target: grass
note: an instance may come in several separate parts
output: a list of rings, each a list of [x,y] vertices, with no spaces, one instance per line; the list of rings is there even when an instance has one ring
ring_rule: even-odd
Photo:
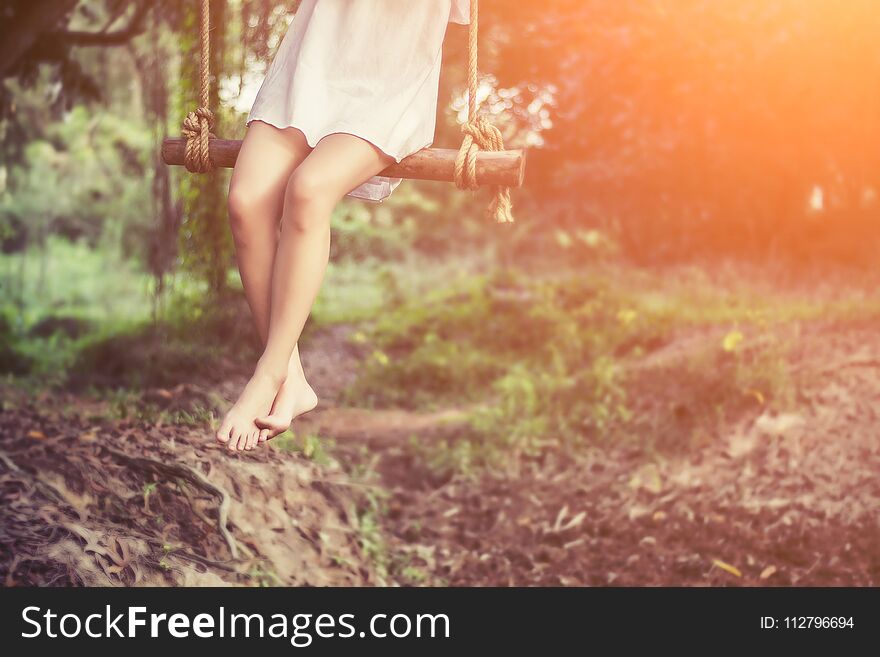
[[[718,281],[693,268],[652,272],[613,264],[564,271],[504,272],[456,277],[414,296],[404,295],[355,337],[365,350],[357,379],[347,393],[350,404],[428,409],[440,407],[472,408],[468,427],[459,435],[418,451],[434,469],[463,472],[516,457],[537,455],[547,447],[632,438],[651,448],[688,448],[696,438],[751,408],[785,411],[795,403],[796,381],[788,365],[788,352],[798,324],[880,318],[880,299],[867,297],[855,287],[845,294],[826,295],[809,286],[782,290],[734,271]],[[668,364],[633,369],[646,356],[684,338],[689,338]]]
[[[7,345],[27,364],[20,371],[47,383],[61,382],[85,349],[118,336],[135,335],[151,324],[154,307],[154,279],[110,247],[94,249],[82,241],[72,242],[56,237],[49,237],[44,250],[32,248],[25,252],[0,256],[0,269],[5,273],[0,295],[0,334],[5,323]],[[203,294],[202,287],[188,279],[182,277],[172,282],[173,293],[185,299]]]
[[[272,447],[282,451],[299,454],[321,466],[330,464],[331,458],[329,454],[333,441],[322,437],[316,434],[308,434],[298,435],[293,431],[289,429],[271,440]]]
[[[88,369],[153,343],[144,358],[131,360],[129,369],[141,371],[142,376],[130,376],[127,385],[165,384],[158,371],[167,367],[175,375],[174,361],[199,370],[198,363],[216,360],[221,348],[234,355],[242,349],[229,349],[230,344],[248,345],[255,337],[237,273],[231,268],[228,281],[233,295],[228,299],[212,301],[204,284],[183,274],[168,279],[166,296],[156,305],[154,279],[111,247],[92,248],[83,241],[71,242],[59,237],[49,237],[45,249],[32,248],[22,253],[0,255],[0,339],[0,369],[33,376],[46,383],[61,382],[71,368]],[[429,266],[409,258],[385,263],[372,258],[340,257],[330,263],[322,290],[313,309],[309,330],[341,323],[360,324],[381,314],[383,308],[405,297],[416,296],[455,269],[476,264],[436,262]],[[91,350],[95,358],[82,360],[83,354]],[[154,309],[158,314],[158,323],[154,321]]]
[[[119,254],[108,248],[96,250],[81,241],[73,242],[54,236],[48,239],[45,250],[34,247],[23,253],[0,254],[0,270],[3,274],[2,303],[7,310],[16,309],[16,329],[26,331],[48,317],[64,316],[95,324],[115,323],[123,319],[130,322],[144,321],[151,316],[153,279]]]
[[[432,260],[414,255],[410,255],[397,261],[383,261],[372,258],[357,261],[348,259],[330,262],[319,294],[313,307],[310,322],[317,327],[343,323],[348,324],[371,323],[386,312],[410,299],[421,297],[435,289],[440,281],[445,282],[463,280],[484,268],[485,264],[479,256],[470,255],[444,260]]]
[[[700,409],[705,424],[729,416],[751,400],[769,408],[788,408],[794,403],[795,382],[788,370],[785,326],[818,321],[846,321],[880,317],[880,299],[854,287],[785,284],[737,268],[641,270],[613,260],[568,269],[550,263],[517,270],[493,269],[488,249],[438,260],[403,251],[409,237],[388,241],[398,260],[380,260],[369,255],[373,248],[354,248],[362,238],[371,243],[396,228],[371,226],[362,237],[363,218],[349,221],[348,244],[330,264],[310,321],[310,331],[342,323],[356,326],[353,339],[364,355],[357,379],[345,395],[350,404],[428,409],[440,407],[473,408],[467,430],[433,455],[424,455],[439,468],[469,469],[509,453],[536,454],[548,444],[633,435],[683,433],[675,418],[682,405]],[[112,250],[51,238],[44,252],[0,256],[4,279],[0,328],[5,345],[0,360],[19,365],[43,382],[64,381],[68,374],[92,376],[85,383],[102,383],[99,375],[122,390],[112,407],[118,414],[194,424],[210,421],[211,408],[193,408],[172,414],[129,400],[126,391],[173,384],[192,376],[252,361],[256,344],[240,289],[224,300],[209,300],[204,286],[182,276],[172,280],[157,323],[153,323],[152,279]],[[706,338],[687,347],[686,357],[635,380],[628,372],[634,363],[684,336],[702,333]],[[660,429],[629,422],[644,397],[663,401],[654,410]],[[307,437],[290,447],[321,459],[321,441]],[[241,287],[236,274],[230,270],[230,284]],[[41,285],[39,267],[46,267]]]

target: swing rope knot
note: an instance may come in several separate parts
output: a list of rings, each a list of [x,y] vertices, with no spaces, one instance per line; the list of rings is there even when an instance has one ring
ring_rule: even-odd
[[[504,150],[503,138],[499,129],[491,123],[484,116],[480,115],[473,120],[462,125],[462,131],[464,135],[455,163],[454,173],[455,183],[458,188],[464,190],[475,190],[479,188],[476,172],[477,154],[481,151],[499,151]],[[509,188],[496,186],[493,189],[493,198],[487,210],[487,215],[494,217],[498,223],[508,223],[513,222],[511,201]]]
[[[478,88],[478,0],[470,0],[470,20],[468,40],[468,109],[467,120],[461,127],[464,136],[454,165],[454,180],[457,187],[463,190],[476,190],[479,186],[476,174],[477,155],[481,151],[504,151],[503,137],[499,129],[478,112],[477,92]],[[497,223],[513,223],[510,191],[508,187],[493,186],[493,197],[487,209],[487,215],[495,218]]]
[[[182,124],[182,134],[185,141],[184,164],[190,173],[208,173],[216,168],[210,156],[210,139],[215,138],[216,117],[210,109],[210,81],[211,77],[210,40],[210,0],[201,0],[200,25],[199,107],[187,115]]]
[[[216,138],[214,131],[216,123],[216,119],[212,111],[206,107],[200,107],[194,111],[189,112],[182,125],[182,134],[185,140],[184,164],[191,173],[207,173],[216,167],[211,159],[209,148],[211,138]]]

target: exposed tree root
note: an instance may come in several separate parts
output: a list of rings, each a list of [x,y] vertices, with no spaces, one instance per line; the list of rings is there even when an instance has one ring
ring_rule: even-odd
[[[238,543],[229,531],[227,526],[230,501],[230,497],[226,491],[212,483],[198,471],[185,465],[164,463],[153,459],[142,457],[133,457],[103,445],[104,450],[115,458],[132,467],[144,470],[151,470],[157,474],[171,478],[180,478],[220,498],[221,502],[218,509],[218,528],[229,548],[232,560],[236,560],[240,557]]]

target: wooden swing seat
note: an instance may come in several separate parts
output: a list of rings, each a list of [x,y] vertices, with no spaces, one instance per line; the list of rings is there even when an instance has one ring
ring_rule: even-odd
[[[478,88],[478,0],[470,0],[470,18],[468,34],[468,106],[467,121],[462,127],[463,137],[460,149],[424,149],[385,169],[381,174],[389,177],[454,182],[459,189],[474,190],[481,186],[491,186],[493,197],[486,212],[502,224],[512,222],[510,188],[522,186],[525,167],[525,152],[521,149],[505,150],[500,130],[483,115],[478,114],[477,94]],[[207,173],[218,167],[233,168],[241,148],[241,140],[219,140],[214,134],[216,119],[210,108],[210,0],[201,0],[199,107],[188,114],[182,125],[183,137],[163,139],[161,157],[167,165],[184,165],[192,173]]]
[[[436,181],[453,182],[455,162],[458,153],[458,149],[426,148],[387,168],[381,175],[390,177]],[[526,156],[523,148],[498,151],[480,151],[476,157],[476,177],[478,185],[513,187],[521,187],[524,177]],[[211,138],[209,150],[212,162],[219,168],[233,168],[242,144],[239,140],[228,140]],[[163,140],[161,152],[163,161],[169,165],[184,165],[185,138],[167,138]]]

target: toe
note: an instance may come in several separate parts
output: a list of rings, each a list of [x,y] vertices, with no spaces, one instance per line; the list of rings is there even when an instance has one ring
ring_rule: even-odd
[[[259,433],[258,440],[259,444],[265,443],[269,439],[270,435],[270,431],[267,429],[261,429]]]
[[[239,452],[244,451],[248,440],[248,435],[246,431],[242,431],[239,438],[237,445],[237,449]]]
[[[268,430],[272,436],[287,430],[290,424],[283,419],[273,415],[272,415],[259,418],[255,421],[258,427]]]
[[[249,431],[246,446],[246,450],[250,451],[256,448],[259,431],[258,429],[253,429]]]
[[[237,450],[238,443],[241,435],[239,430],[234,428],[235,429],[230,430],[230,438],[227,444],[227,448],[231,451]]]
[[[216,434],[216,440],[220,443],[225,444],[229,442],[230,438],[230,434],[231,424],[226,421],[224,421],[221,425]]]

